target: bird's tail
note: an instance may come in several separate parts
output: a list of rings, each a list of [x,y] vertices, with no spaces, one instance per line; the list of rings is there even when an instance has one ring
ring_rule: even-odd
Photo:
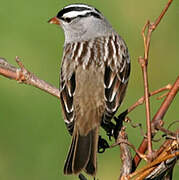
[[[70,149],[65,163],[64,170],[64,174],[76,174],[80,173],[81,170],[83,170],[88,174],[95,176],[97,167],[96,157],[98,144],[98,127],[96,127],[96,128],[92,130],[85,136],[81,136],[78,131],[74,132]]]

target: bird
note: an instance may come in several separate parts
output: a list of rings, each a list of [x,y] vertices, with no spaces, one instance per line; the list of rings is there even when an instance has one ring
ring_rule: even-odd
[[[72,140],[64,167],[64,175],[80,174],[83,171],[92,176],[96,176],[97,170],[97,157],[99,134],[99,129],[102,124],[107,126],[111,121],[114,115],[123,101],[128,83],[130,72],[130,58],[127,46],[122,38],[114,29],[101,12],[91,5],[83,4],[71,4],[64,7],[52,18],[48,22],[51,24],[55,24],[62,28],[65,37],[60,72],[60,99],[62,112],[66,126],[72,138]]]

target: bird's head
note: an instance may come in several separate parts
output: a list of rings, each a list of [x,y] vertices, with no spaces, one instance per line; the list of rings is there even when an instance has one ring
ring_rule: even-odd
[[[61,26],[64,31],[65,35],[65,42],[67,43],[71,42],[87,40],[92,39],[96,37],[103,36],[107,36],[105,35],[110,34],[113,30],[111,26],[102,14],[95,8],[91,6],[84,4],[72,4],[65,7],[61,10],[59,11],[57,15],[49,20],[49,23],[54,24]]]

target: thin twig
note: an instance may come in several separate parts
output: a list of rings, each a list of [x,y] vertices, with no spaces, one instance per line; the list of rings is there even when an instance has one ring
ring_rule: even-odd
[[[149,97],[150,97],[157,94],[167,90],[170,90],[172,86],[173,85],[169,84],[161,88],[156,90],[149,93]],[[131,106],[128,108],[128,113],[130,113],[132,111],[138,106],[143,104],[145,100],[144,96],[142,97],[141,98],[136,101],[138,102],[136,102]],[[168,95],[168,92],[167,93]]]
[[[167,135],[169,135],[175,137],[177,135],[175,133],[166,129],[159,125],[158,126],[157,124],[156,129],[159,130]]]
[[[130,178],[134,177],[135,176],[141,176],[142,173],[146,171],[148,172],[145,176],[150,174],[150,173],[149,169],[152,168],[156,167],[158,165],[163,162],[164,162],[169,159],[175,158],[177,157],[178,159],[179,155],[178,146],[178,142],[175,140],[173,140],[171,144],[165,148],[163,152],[158,156],[156,158],[153,162],[149,163],[145,166],[138,170],[137,170],[133,173],[128,176]]]
[[[151,128],[150,106],[149,93],[149,87],[148,80],[147,69],[148,59],[145,59],[140,57],[139,60],[139,62],[141,66],[143,74],[144,88],[145,105],[146,113],[146,118],[147,130],[148,146],[148,155],[151,155],[153,151],[152,147],[152,143]],[[149,160],[151,160],[150,158]]]
[[[167,139],[160,147],[156,152],[156,157],[157,157],[163,152],[164,152],[165,149],[167,149],[167,147],[171,147],[171,145],[174,139],[173,139],[169,138],[171,139]],[[179,129],[177,129],[175,133],[176,134],[178,134],[179,133]],[[176,141],[178,139],[176,138],[175,138]],[[179,142],[178,143],[179,145]]]
[[[148,157],[149,161],[152,161],[153,152],[152,145],[152,131],[150,109],[149,89],[148,79],[147,68],[148,63],[149,51],[151,39],[152,32],[156,29],[163,17],[167,11],[172,1],[173,0],[169,0],[167,4],[159,16],[155,21],[156,22],[152,23],[148,19],[142,30],[142,34],[144,42],[144,57],[139,57],[139,62],[141,66],[143,74],[144,86],[145,105],[146,113],[147,135],[147,139]],[[147,31],[146,33],[145,35],[145,31]]]
[[[170,105],[174,99],[176,95],[179,90],[179,75],[178,77],[168,94],[164,101],[155,115],[152,120],[151,124],[153,128],[152,137],[154,137],[156,133],[156,132],[155,128],[157,124],[161,123],[161,120],[163,120],[163,118],[168,109]],[[147,148],[147,140],[148,139],[144,138],[139,148],[138,149],[139,152],[143,154],[146,152]],[[139,163],[141,159],[137,154],[136,154],[133,160],[133,165],[134,163],[133,170],[133,171],[135,170]]]
[[[179,123],[179,120],[175,120],[177,121],[173,121],[172,124],[171,122],[167,128],[168,130],[174,125],[177,123]]]
[[[153,25],[152,30],[153,28],[153,32],[154,31],[160,22],[167,11],[171,4],[173,0],[169,0],[166,6],[162,11],[159,17],[158,17]]]
[[[138,155],[139,157],[140,155],[140,158],[145,160],[146,162],[147,160],[146,155],[142,154],[136,149],[134,145],[130,143],[127,139],[122,138],[118,138],[116,142],[109,147],[111,148],[115,147],[119,145],[120,146],[122,144],[124,144],[131,147]],[[125,159],[128,159],[126,158],[130,159],[128,155],[128,158],[126,155]],[[123,151],[120,153],[123,154]]]
[[[40,89],[58,98],[60,98],[60,94],[58,89],[52,85],[48,83],[43,80],[42,80],[26,69],[18,57],[16,57],[16,61],[18,64],[20,68],[18,68],[8,63],[4,58],[0,58],[0,75],[1,75],[10,79],[16,80],[17,82],[30,85]]]

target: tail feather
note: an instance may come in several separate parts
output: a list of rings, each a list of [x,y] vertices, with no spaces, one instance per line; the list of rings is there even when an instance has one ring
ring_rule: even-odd
[[[80,172],[85,166],[89,159],[91,146],[91,135],[90,133],[86,136],[82,136],[78,135],[78,139],[75,146],[75,151],[73,159],[72,165],[73,169],[72,167],[74,173],[76,174]]]
[[[73,161],[73,157],[75,148],[74,149],[76,141],[76,136],[74,136],[72,140],[72,141],[68,155],[65,163],[64,170],[64,174],[72,174],[73,173],[72,168],[72,163],[71,162]]]
[[[97,174],[96,173],[97,167],[97,161],[96,163],[97,157],[95,156],[97,156],[98,140],[98,133],[97,129],[93,130],[94,132],[92,134],[92,138],[91,151],[88,163],[85,168],[86,173],[93,175]]]
[[[72,142],[64,168],[64,174],[77,174],[81,172],[79,171],[85,170],[86,172],[87,173],[91,175],[95,175],[96,171],[96,157],[98,138],[98,132],[97,128],[95,128],[88,133],[88,135],[84,136],[79,135],[79,133],[77,132],[73,135]]]

